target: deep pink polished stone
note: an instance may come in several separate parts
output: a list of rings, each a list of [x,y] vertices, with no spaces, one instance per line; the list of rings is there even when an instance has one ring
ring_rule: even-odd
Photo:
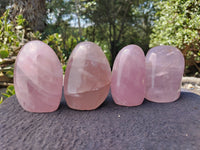
[[[46,44],[40,41],[31,41],[24,45],[20,51],[18,55],[15,63],[14,74],[14,85],[16,93],[17,98],[21,106],[26,110],[32,112],[50,112],[54,111],[59,107],[62,91],[63,73],[61,65],[58,58],[52,49]]]
[[[112,72],[111,91],[114,102],[119,105],[128,106],[136,106],[142,104],[143,100],[144,100],[145,88],[144,80],[145,78],[145,57],[143,51],[139,46],[135,45],[129,45],[125,47],[124,47],[118,54],[115,60]]]
[[[151,101],[156,102],[164,103],[166,102],[170,102],[174,101],[178,99],[180,95],[181,80],[183,75],[184,69],[184,58],[182,54],[177,48],[170,46],[158,46],[149,50],[149,51],[146,56],[146,94],[145,98],[146,98]]]
[[[71,55],[68,61],[68,62],[65,74],[64,85],[64,93],[66,101],[69,107],[73,109],[82,110],[90,110],[95,109],[102,104],[105,99],[107,96],[109,91],[111,79],[111,70],[109,64],[109,63],[101,48],[94,43],[90,42],[81,42],[76,46]]]

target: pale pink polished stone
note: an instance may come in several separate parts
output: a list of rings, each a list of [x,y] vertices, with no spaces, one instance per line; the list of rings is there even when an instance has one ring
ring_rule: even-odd
[[[64,93],[66,101],[69,107],[73,109],[82,110],[90,110],[95,109],[102,104],[105,99],[107,96],[109,91],[111,79],[111,70],[109,64],[109,63],[101,48],[94,43],[90,42],[81,42],[76,46],[71,55],[68,61],[68,62],[65,74],[64,85]]]
[[[50,112],[55,111],[58,107],[60,103],[62,92],[63,73],[61,65],[58,58],[53,50],[46,44],[40,41],[31,41],[24,45],[20,51],[18,55],[15,63],[14,74],[14,85],[17,98],[21,106],[26,110],[30,112]]]
[[[112,96],[116,104],[126,106],[136,106],[142,104],[143,100],[144,100],[145,88],[144,82],[145,76],[145,58],[143,50],[138,46],[136,45],[129,45],[125,47],[118,53],[118,54],[115,60],[112,72],[111,89]]]
[[[184,69],[184,58],[182,54],[177,48],[170,46],[158,46],[149,50],[149,51],[146,56],[146,94],[145,98],[151,101],[156,102],[162,103],[175,101],[179,98],[180,94],[181,80],[183,75]]]

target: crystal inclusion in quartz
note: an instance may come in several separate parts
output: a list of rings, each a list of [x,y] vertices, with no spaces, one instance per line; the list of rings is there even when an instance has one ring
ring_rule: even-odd
[[[46,44],[40,41],[31,41],[24,45],[20,51],[18,55],[15,63],[14,72],[14,85],[16,94],[18,101],[22,107],[26,110],[30,112],[51,112],[56,110],[59,106],[62,93],[62,89],[63,75],[62,67],[58,58],[53,50]]]
[[[179,98],[180,94],[181,80],[183,75],[184,69],[184,58],[182,54],[177,48],[170,46],[158,46],[149,50],[149,51],[146,56],[146,91],[145,98],[151,101],[156,102],[162,103],[175,101]]]
[[[136,106],[142,104],[143,100],[144,100],[145,90],[145,81],[144,83],[145,75],[145,58],[143,50],[138,46],[136,45],[129,45],[125,47],[118,53],[113,66],[112,74],[111,89],[112,96],[116,104],[126,106]]]
[[[75,48],[69,58],[65,74],[64,83],[64,93],[66,101],[69,107],[73,109],[80,110],[91,110],[95,109],[103,103],[107,96],[109,91],[111,79],[111,71],[109,63],[101,48],[94,43],[90,42],[80,42]]]

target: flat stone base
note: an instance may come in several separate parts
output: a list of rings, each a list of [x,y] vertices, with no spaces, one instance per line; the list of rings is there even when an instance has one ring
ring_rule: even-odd
[[[145,100],[142,105],[135,107],[126,107],[115,105],[110,94],[104,103],[98,109],[91,111],[78,111],[70,109],[62,99],[59,109],[57,111],[50,113],[30,113],[23,110],[17,101],[16,96],[13,96],[4,101],[0,106],[0,149],[4,150],[9,149],[14,149],[27,150],[31,149],[36,150],[59,150],[63,149],[70,150],[132,150],[151,150],[184,150],[188,149],[193,150],[198,150],[200,147],[200,96],[187,92],[182,92],[179,100],[171,103],[160,104],[151,102]]]

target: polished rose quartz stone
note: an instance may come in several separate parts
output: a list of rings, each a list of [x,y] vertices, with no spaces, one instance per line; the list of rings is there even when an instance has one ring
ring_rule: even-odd
[[[175,101],[179,98],[180,94],[181,80],[183,75],[184,69],[184,58],[182,54],[177,48],[170,46],[158,46],[149,50],[149,51],[146,56],[146,94],[145,98],[151,101],[156,102],[162,103]]]
[[[109,63],[101,48],[94,43],[90,42],[80,42],[75,48],[72,52],[72,53],[68,61],[67,67],[66,69],[64,83],[64,93],[66,101],[69,107],[73,109],[82,110],[90,110],[95,109],[102,104],[105,99],[107,96],[109,91],[111,79],[111,70],[109,64]]]
[[[17,98],[21,106],[26,110],[30,112],[50,112],[55,111],[58,107],[60,103],[62,93],[62,89],[63,75],[62,68],[58,58],[52,49],[46,44],[40,41],[31,41],[24,45],[20,51],[18,55],[15,63],[14,74],[14,85]]]
[[[145,57],[143,51],[139,46],[135,45],[129,45],[125,47],[118,53],[118,54],[115,60],[112,72],[111,89],[112,96],[116,104],[126,106],[136,106],[142,104],[142,103],[144,99],[145,89],[145,85],[144,81],[145,77]]]

